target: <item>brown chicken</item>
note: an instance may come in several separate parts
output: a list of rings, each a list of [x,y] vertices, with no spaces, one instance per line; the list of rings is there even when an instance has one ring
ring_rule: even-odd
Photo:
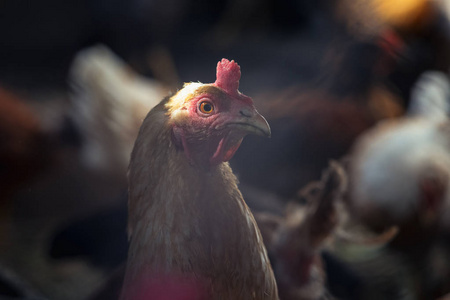
[[[297,200],[304,200],[306,204],[301,204],[296,201],[289,202],[286,208],[286,213],[284,217],[274,216],[267,213],[254,213],[262,232],[268,251],[273,263],[275,275],[278,283],[280,297],[284,300],[316,300],[333,299],[325,286],[326,276],[322,259],[320,253],[326,242],[332,234],[338,222],[336,206],[346,189],[347,179],[345,171],[338,163],[333,161],[323,173],[320,181],[311,182],[299,191]]]
[[[129,171],[129,232],[131,239],[121,300],[157,299],[278,299],[276,283],[258,227],[237,186],[237,180],[227,162],[234,155],[244,136],[251,133],[270,137],[270,129],[266,121],[256,110],[251,99],[239,92],[240,68],[235,62],[224,59],[217,65],[217,78],[214,84],[190,83],[171,97],[166,98],[148,114],[142,125],[132,153]]]
[[[11,215],[13,211],[13,199],[16,193],[53,162],[50,139],[44,132],[40,123],[36,115],[29,107],[22,98],[13,92],[4,88],[0,87],[0,224],[0,241],[6,244],[11,235],[10,229]]]
[[[48,160],[48,143],[36,115],[31,110],[20,97],[9,91],[0,87],[0,192],[0,202],[7,198],[19,187],[44,167]]]

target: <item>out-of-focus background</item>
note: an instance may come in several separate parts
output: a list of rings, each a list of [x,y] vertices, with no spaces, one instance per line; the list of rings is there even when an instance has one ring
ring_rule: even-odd
[[[424,71],[439,70],[448,73],[450,61],[449,3],[445,0],[227,0],[218,2],[197,0],[40,0],[36,1],[0,0],[0,299],[88,299],[96,295],[108,279],[125,261],[127,252],[126,219],[127,184],[126,171],[130,152],[140,124],[148,111],[164,97],[190,81],[214,82],[216,62],[223,58],[233,59],[241,65],[240,91],[252,97],[257,107],[272,127],[272,138],[268,140],[255,137],[247,137],[231,163],[241,182],[241,189],[250,207],[257,211],[281,212],[283,203],[297,196],[297,191],[310,181],[317,180],[330,159],[339,159],[346,154],[357,136],[380,120],[402,116],[408,105],[413,84]]]

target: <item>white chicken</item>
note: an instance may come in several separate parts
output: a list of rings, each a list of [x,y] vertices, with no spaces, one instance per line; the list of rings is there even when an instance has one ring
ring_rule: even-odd
[[[116,170],[125,174],[133,144],[137,136],[139,127],[147,112],[157,104],[167,94],[167,90],[160,84],[155,81],[139,75],[130,68],[125,62],[104,46],[99,45],[80,52],[75,58],[70,71],[70,79],[73,89],[72,101],[73,109],[71,117],[83,138],[82,160],[89,167],[100,170]]]
[[[429,72],[421,76],[412,93],[411,103],[408,113],[405,117],[394,120],[384,121],[377,126],[360,137],[354,148],[350,174],[352,183],[351,188],[351,205],[356,214],[366,223],[376,227],[396,225],[409,221],[414,218],[424,222],[438,222],[441,216],[442,209],[450,205],[450,162],[448,134],[450,130],[450,123],[448,119],[450,94],[450,84],[446,75],[438,72]]]
[[[363,299],[434,299],[450,292],[450,258],[447,244],[444,237],[450,227],[447,220],[450,203],[450,145],[449,141],[450,125],[449,114],[450,83],[446,74],[435,72],[427,72],[420,77],[412,92],[411,104],[406,115],[395,120],[384,121],[361,136],[357,141],[353,149],[349,172],[350,184],[348,205],[353,218],[376,232],[395,228],[395,234],[389,241],[375,245],[347,243],[337,254],[353,267],[363,279],[362,287]]]

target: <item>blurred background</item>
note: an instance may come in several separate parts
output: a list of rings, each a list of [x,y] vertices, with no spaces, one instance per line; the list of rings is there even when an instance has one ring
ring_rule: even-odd
[[[357,136],[380,120],[403,115],[415,80],[428,69],[448,72],[450,60],[450,32],[447,0],[236,0],[214,1],[192,0],[40,0],[36,1],[0,0],[0,299],[88,299],[94,297],[113,273],[125,262],[127,250],[126,223],[127,180],[126,171],[130,152],[141,122],[149,110],[164,97],[190,81],[215,82],[215,64],[222,58],[235,59],[241,67],[240,91],[253,98],[257,107],[272,127],[271,140],[247,137],[231,163],[241,182],[241,189],[250,207],[256,211],[281,212],[285,202],[295,197],[299,189],[312,180],[317,180],[330,159],[339,159],[346,154]]]

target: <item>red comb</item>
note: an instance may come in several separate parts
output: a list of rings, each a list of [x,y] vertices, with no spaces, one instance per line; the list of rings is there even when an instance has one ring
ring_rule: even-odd
[[[238,94],[239,82],[241,75],[240,68],[238,64],[234,60],[230,61],[224,58],[218,62],[217,67],[216,76],[216,80],[214,84],[215,85],[221,88],[230,94]]]

